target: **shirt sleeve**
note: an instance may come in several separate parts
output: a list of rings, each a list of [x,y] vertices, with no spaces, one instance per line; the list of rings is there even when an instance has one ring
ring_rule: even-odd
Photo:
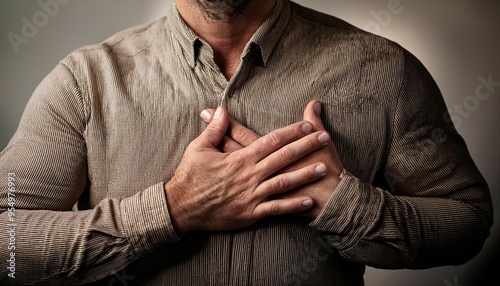
[[[454,265],[464,263],[476,255],[482,247],[493,221],[493,210],[488,186],[473,162],[464,141],[454,128],[439,90],[432,78],[420,62],[406,51],[404,73],[398,95],[398,100],[392,126],[392,138],[384,168],[380,171],[386,183],[384,187],[376,187],[370,182],[363,182],[347,171],[341,176],[341,180],[321,214],[310,223],[311,227],[323,233],[345,258],[355,262],[379,268],[393,269],[410,268],[417,269],[445,265]]]
[[[82,99],[82,95],[73,76],[66,66],[60,64],[44,79],[35,91],[26,108],[18,129],[6,148],[0,154],[0,246],[0,284],[7,285],[41,284],[46,285],[77,285],[94,281],[117,272],[135,260],[150,253],[162,245],[176,242],[178,238],[172,226],[167,207],[163,186],[160,182],[126,199],[104,199],[92,210],[72,211],[73,206],[88,185],[85,132],[88,113]]]

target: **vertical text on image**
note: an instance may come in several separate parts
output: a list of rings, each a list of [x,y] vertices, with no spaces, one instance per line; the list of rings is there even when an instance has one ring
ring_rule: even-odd
[[[13,172],[7,174],[7,212],[7,218],[8,220],[7,225],[8,241],[7,246],[7,250],[8,255],[7,262],[9,272],[8,276],[11,278],[15,278],[16,272],[16,252],[15,254],[16,246],[16,231],[17,225],[15,217],[16,213],[16,208],[15,210],[16,202],[16,174]]]

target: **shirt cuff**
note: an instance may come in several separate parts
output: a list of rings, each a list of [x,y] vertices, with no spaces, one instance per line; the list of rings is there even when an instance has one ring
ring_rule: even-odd
[[[382,190],[377,189],[368,184],[364,183],[345,170],[340,175],[341,180],[329,199],[325,207],[316,219],[311,222],[309,226],[316,230],[324,233],[331,238],[330,241],[340,250],[344,250],[356,244],[364,235],[367,230],[371,227],[372,223],[379,214],[380,206],[382,202]]]
[[[157,248],[163,245],[177,242],[179,239],[173,227],[168,210],[166,201],[166,197],[164,189],[164,183],[158,183],[131,197],[123,199],[120,204],[122,215],[122,223],[127,237],[138,255],[142,256],[150,253]]]

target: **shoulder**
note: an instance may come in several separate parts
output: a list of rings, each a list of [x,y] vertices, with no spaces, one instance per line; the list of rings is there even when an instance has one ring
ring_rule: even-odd
[[[305,37],[316,43],[321,44],[322,48],[334,47],[338,48],[342,48],[342,52],[361,59],[368,60],[371,58],[391,58],[400,61],[404,61],[404,56],[405,50],[398,44],[388,39],[363,30],[341,19],[300,5],[290,1],[292,15],[289,27],[293,30],[291,33],[301,37]],[[401,66],[403,62],[398,62]]]
[[[86,94],[91,94],[96,90],[95,87],[104,88],[102,83],[107,83],[108,87],[112,83],[119,84],[125,82],[130,78],[137,78],[138,74],[141,75],[140,70],[145,70],[159,62],[165,51],[165,47],[170,39],[165,28],[165,17],[153,22],[132,27],[116,33],[100,43],[84,46],[74,51],[61,60],[59,64],[65,66],[75,80],[79,87]]]
[[[328,76],[330,80],[336,82],[338,93],[350,95],[354,93],[365,94],[378,94],[377,97],[390,98],[396,98],[405,75],[408,59],[412,59],[411,54],[398,44],[388,39],[361,29],[341,19],[290,2],[291,16],[287,30],[283,38],[283,51],[297,54],[286,57],[301,59],[316,70],[324,77]]]
[[[111,61],[115,61],[121,58],[129,58],[140,57],[141,54],[148,53],[154,46],[164,32],[165,24],[165,17],[156,21],[132,27],[121,31],[111,36],[102,42],[84,46],[74,51],[60,62],[72,70],[80,65],[90,64],[99,66]]]

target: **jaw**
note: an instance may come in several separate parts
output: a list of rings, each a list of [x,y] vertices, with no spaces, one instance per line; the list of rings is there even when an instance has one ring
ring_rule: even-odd
[[[206,20],[213,20],[226,22],[230,23],[235,21],[244,15],[247,7],[251,4],[252,0],[192,0],[192,2],[196,4],[202,12]]]

